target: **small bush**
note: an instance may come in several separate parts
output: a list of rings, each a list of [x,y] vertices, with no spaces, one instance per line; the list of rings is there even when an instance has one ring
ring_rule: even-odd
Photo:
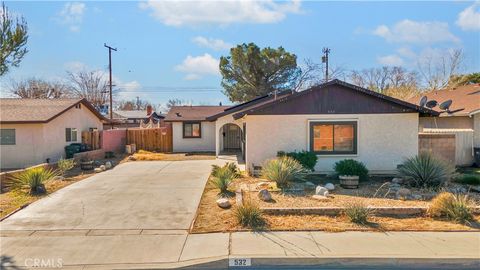
[[[258,205],[254,203],[250,200],[245,200],[243,204],[239,206],[236,206],[234,210],[234,214],[236,218],[238,223],[243,227],[256,228],[262,227],[265,223],[262,212]]]
[[[71,170],[76,165],[74,159],[65,159],[61,158],[57,163],[58,169],[60,174],[63,175],[69,170]]]
[[[286,153],[283,151],[278,151],[277,153],[277,157],[286,157],[284,156],[290,157],[298,161],[303,167],[312,171],[314,171],[314,168],[317,162],[318,157],[315,153],[302,150],[304,151],[298,152],[290,152]]]
[[[480,185],[480,175],[470,174],[463,174],[456,178],[455,181],[456,182],[463,184],[476,185]]]
[[[298,161],[292,158],[288,157],[281,157],[279,158],[273,159],[266,161],[262,169],[262,176],[269,180],[276,182],[278,188],[283,188],[288,187],[291,181],[298,180],[303,180],[305,175],[306,170],[303,167]]]
[[[441,217],[445,217],[450,220],[460,223],[465,223],[472,220],[473,218],[472,212],[470,208],[471,202],[466,195],[447,193],[449,192],[442,192],[433,199],[432,202],[427,211],[428,215],[435,218]]]
[[[218,173],[218,172],[221,168],[225,168],[234,174],[236,178],[237,177],[240,176],[240,170],[237,165],[233,162],[228,162],[223,166],[221,167],[217,165],[212,165],[212,168],[211,175],[215,177]]]
[[[361,162],[351,159],[345,159],[335,163],[334,168],[335,172],[339,175],[343,175],[358,176],[361,181],[363,181],[368,179],[368,170],[365,165]]]
[[[228,192],[228,188],[230,184],[236,177],[235,173],[227,166],[223,166],[216,170],[216,175],[214,176],[213,183],[220,191],[221,194],[225,194]]]
[[[430,153],[425,152],[413,157],[407,159],[398,170],[400,175],[409,182],[411,186],[423,188],[437,188],[442,186],[455,175],[455,170],[454,166],[442,160],[436,158]]]
[[[372,210],[369,208],[360,203],[355,202],[348,205],[345,209],[345,215],[348,217],[351,222],[359,224],[367,224],[368,220],[372,213]]]
[[[27,187],[30,188],[30,194],[38,194],[45,193],[46,191],[44,184],[51,180],[54,177],[58,175],[58,172],[50,169],[46,169],[42,167],[35,168],[29,169],[14,176],[12,184],[14,188],[23,188]]]

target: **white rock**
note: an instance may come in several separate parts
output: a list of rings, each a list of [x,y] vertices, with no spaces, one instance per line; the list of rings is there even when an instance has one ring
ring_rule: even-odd
[[[329,190],[330,191],[335,189],[335,188],[334,184],[330,183],[327,183],[325,186],[325,188]]]
[[[106,170],[106,166],[104,165],[100,165],[99,167],[101,171],[105,171]]]
[[[317,200],[324,201],[329,200],[329,198],[325,196],[319,195],[313,195],[312,198]]]
[[[327,188],[321,186],[317,186],[316,188],[315,195],[328,196],[329,192]]]
[[[272,198],[270,193],[267,189],[263,189],[258,192],[258,196],[261,200],[265,201],[269,201],[273,199]]]
[[[402,184],[403,183],[403,179],[401,178],[393,178],[391,182],[395,184]]]
[[[95,168],[94,167],[94,172],[98,173],[104,171],[99,167]]]
[[[231,207],[231,204],[229,200],[225,198],[221,198],[216,200],[217,205],[222,208],[227,208]]]
[[[105,164],[106,169],[111,169],[112,167],[112,163],[109,161],[108,160]]]

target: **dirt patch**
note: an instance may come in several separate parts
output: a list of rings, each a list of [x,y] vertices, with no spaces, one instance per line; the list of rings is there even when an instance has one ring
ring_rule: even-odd
[[[160,153],[147,151],[143,150],[139,150],[138,152],[132,155],[135,160],[142,161],[171,161],[194,160],[212,160],[216,158],[215,153],[206,152],[196,153]],[[128,161],[133,161],[132,159]]]

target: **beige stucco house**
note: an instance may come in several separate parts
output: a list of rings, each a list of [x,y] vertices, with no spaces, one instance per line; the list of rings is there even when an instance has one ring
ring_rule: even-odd
[[[105,118],[95,110],[89,102],[84,99],[20,99],[2,98],[0,102],[0,157],[1,169],[13,169],[26,167],[47,162],[54,162],[66,155],[64,147],[72,143],[81,142],[81,132],[93,129],[102,130]]]
[[[335,162],[349,157],[364,162],[372,173],[392,173],[405,158],[418,154],[418,138],[419,116],[428,116],[439,115],[435,111],[393,98],[338,80],[333,81],[296,93],[282,93],[263,96],[245,103],[226,108],[222,107],[208,108],[212,115],[195,120],[191,116],[202,106],[189,106],[189,113],[185,114],[185,107],[172,107],[165,120],[173,123],[173,151],[213,151],[217,154],[237,152],[244,158],[247,170],[251,170],[256,165],[262,165],[265,160],[275,157],[278,151],[311,151],[317,154],[318,160],[315,170],[319,172],[331,172]]]

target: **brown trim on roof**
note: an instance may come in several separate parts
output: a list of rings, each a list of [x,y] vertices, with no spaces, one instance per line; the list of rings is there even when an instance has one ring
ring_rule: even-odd
[[[331,81],[309,89],[299,92],[280,98],[275,101],[260,105],[256,107],[237,113],[233,115],[234,119],[238,119],[246,115],[251,114],[261,114],[261,112],[267,109],[271,109],[276,105],[290,101],[311,93],[318,90],[323,89],[327,87],[336,85],[345,87],[359,92],[367,95],[373,97],[386,101],[407,110],[403,112],[411,112],[413,111],[421,113],[422,115],[433,116],[438,116],[438,112],[422,107],[388,96],[351,84],[336,79]],[[369,112],[372,113],[382,113],[380,112]],[[300,114],[305,114],[303,113],[297,113]]]
[[[0,124],[22,124],[43,123],[47,123],[51,121],[72,108],[79,104],[82,104],[86,107],[98,118],[102,121],[110,122],[109,121],[108,119],[107,119],[102,115],[84,98],[83,98],[69,106],[65,109],[53,116],[46,120],[28,121],[0,121]]]

